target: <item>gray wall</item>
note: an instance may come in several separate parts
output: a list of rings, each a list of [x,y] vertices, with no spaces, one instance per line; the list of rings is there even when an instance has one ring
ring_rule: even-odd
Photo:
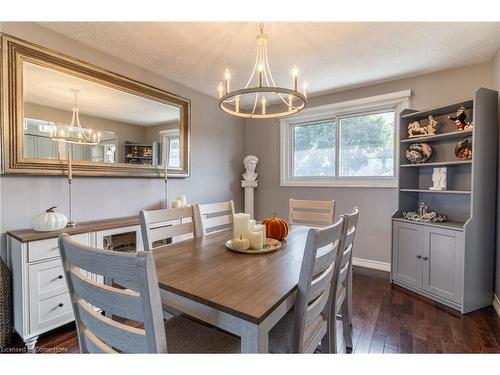
[[[496,253],[496,264],[495,287],[495,293],[500,299],[500,234],[499,236],[500,230],[500,173],[498,177],[499,178],[497,186],[497,226]],[[493,88],[500,92],[500,49],[496,54],[493,60],[492,65],[492,74]],[[500,96],[499,98],[499,127],[500,125]],[[500,158],[499,160],[499,169],[500,167]]]
[[[125,62],[69,39],[33,23],[0,23],[0,31],[13,35],[56,50],[107,69],[185,97],[191,100],[192,119],[191,142],[191,177],[186,179],[171,179],[169,183],[169,196],[171,200],[180,194],[186,194],[190,202],[210,202],[234,199],[237,208],[241,208],[242,192],[239,181],[242,168],[244,125],[243,121],[229,117],[220,111],[216,99],[159,76],[144,69]],[[133,178],[90,178],[76,177],[73,182],[74,190],[74,220],[88,220],[138,214],[140,209],[157,207],[161,204],[163,195],[163,181],[159,179]],[[29,228],[31,219],[34,215],[56,204],[61,212],[67,212],[67,187],[65,179],[61,177],[30,177],[0,176],[1,233],[11,229]],[[5,236],[2,236],[2,251],[5,249]]]
[[[391,234],[391,216],[397,205],[397,190],[393,188],[358,188],[280,187],[279,121],[274,120],[247,120],[245,124],[245,154],[255,154],[260,160],[257,168],[259,185],[256,191],[256,217],[261,218],[276,212],[286,218],[288,210],[288,199],[292,197],[306,199],[333,199],[337,201],[336,214],[350,210],[356,204],[360,209],[359,232],[354,252],[355,257],[383,262],[390,262]],[[412,89],[411,108],[420,109],[450,103],[472,97],[475,90],[481,86],[490,87],[492,80],[491,62],[474,65],[368,86],[321,95],[310,99],[308,106],[311,107],[408,89]]]

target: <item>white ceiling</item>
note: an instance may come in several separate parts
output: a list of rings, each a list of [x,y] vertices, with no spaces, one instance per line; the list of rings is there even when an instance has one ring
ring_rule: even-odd
[[[466,23],[462,22],[444,23],[375,23],[265,23],[265,30],[269,38],[269,54],[271,69],[278,84],[289,86],[291,82],[290,71],[295,64],[300,68],[301,74],[307,81],[311,93],[317,93],[450,68],[490,60],[500,46],[500,23]],[[226,67],[230,69],[234,78],[233,88],[245,85],[256,56],[255,38],[259,23],[174,23],[170,22],[102,23],[77,22],[55,23],[44,22],[42,25],[64,35],[212,96],[217,96],[217,85]]]
[[[71,111],[73,103],[73,89],[79,90],[78,99],[78,105],[81,114],[139,125],[148,126],[160,124],[176,120],[180,117],[178,108],[121,91],[96,83],[30,63],[23,63],[23,89],[24,101],[67,111]]]

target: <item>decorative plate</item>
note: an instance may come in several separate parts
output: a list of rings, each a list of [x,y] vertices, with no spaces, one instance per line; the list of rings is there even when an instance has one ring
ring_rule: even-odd
[[[405,158],[413,164],[418,163],[423,163],[427,161],[432,155],[432,149],[430,145],[426,143],[414,143],[409,145],[409,146],[405,153]]]
[[[264,248],[256,250],[246,249],[248,250],[237,250],[230,247],[231,241],[232,240],[229,240],[225,243],[226,247],[233,251],[241,253],[250,254],[260,254],[272,252],[280,248],[281,248],[281,242],[277,240],[270,238],[266,238],[266,243],[264,244]]]
[[[455,148],[455,154],[458,159],[464,160],[468,160],[472,158],[472,140],[470,137],[458,143]]]

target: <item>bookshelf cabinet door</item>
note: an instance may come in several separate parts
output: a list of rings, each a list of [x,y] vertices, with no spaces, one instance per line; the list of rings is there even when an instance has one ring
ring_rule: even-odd
[[[394,229],[393,246],[394,250],[393,261],[393,278],[410,285],[417,287],[421,287],[422,283],[422,248],[423,230],[422,226],[399,222],[394,222]]]
[[[459,251],[460,241],[457,240],[457,231],[427,227],[425,230],[425,241],[423,259],[423,289],[433,294],[449,300],[458,302],[461,278],[459,255]]]

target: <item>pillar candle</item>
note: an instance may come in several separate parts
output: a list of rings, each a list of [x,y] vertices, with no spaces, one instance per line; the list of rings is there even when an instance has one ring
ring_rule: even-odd
[[[256,231],[261,231],[263,234],[263,242],[262,247],[265,244],[267,236],[266,231],[266,226],[261,224],[255,224],[253,230]]]
[[[183,207],[187,205],[187,199],[185,195],[181,195],[176,198],[176,199],[180,201],[181,203],[181,207]]]
[[[246,236],[249,231],[250,219],[250,215],[248,214],[242,213],[238,213],[233,215],[233,238],[240,238],[240,236],[242,236],[246,237]]]
[[[261,231],[252,231],[254,232],[250,232],[246,235],[249,241],[250,248],[253,250],[259,250],[263,248],[263,232]]]
[[[256,224],[256,220],[252,219],[249,222],[249,230],[250,232],[255,230],[254,228]]]

